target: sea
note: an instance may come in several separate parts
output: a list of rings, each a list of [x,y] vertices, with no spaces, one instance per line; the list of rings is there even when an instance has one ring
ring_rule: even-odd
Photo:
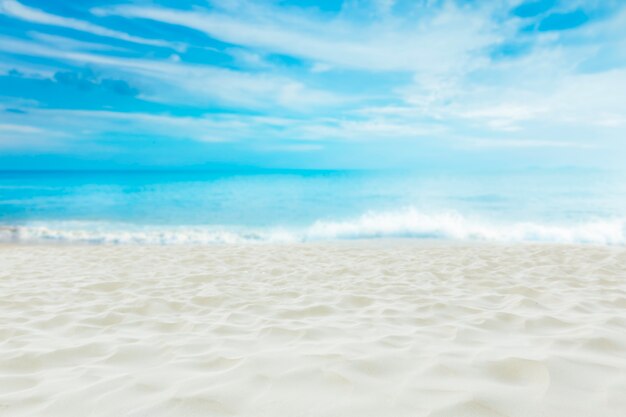
[[[243,244],[282,243],[360,239],[433,239],[455,241],[507,242],[541,242],[622,245],[626,244],[626,176],[621,172],[572,168],[488,172],[353,171],[259,170],[251,169],[211,171],[176,170],[78,171],[0,171],[0,241],[22,243],[151,244]]]

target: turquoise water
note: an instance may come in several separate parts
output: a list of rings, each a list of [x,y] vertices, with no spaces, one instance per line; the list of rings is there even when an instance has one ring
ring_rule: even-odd
[[[367,238],[391,238],[402,237],[492,241],[542,241],[622,244],[626,242],[626,183],[621,173],[593,171],[561,170],[557,171],[494,173],[394,173],[342,171],[184,172],[161,171],[141,172],[132,171],[0,172],[0,239],[15,241],[58,241],[104,243],[200,243],[281,242]]]

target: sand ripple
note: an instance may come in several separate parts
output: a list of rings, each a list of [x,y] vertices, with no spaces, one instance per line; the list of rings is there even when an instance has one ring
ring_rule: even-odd
[[[516,417],[622,417],[626,415],[626,253],[625,249],[563,246],[461,246],[427,245],[411,242],[188,247],[96,247],[0,246],[0,416],[245,416]]]

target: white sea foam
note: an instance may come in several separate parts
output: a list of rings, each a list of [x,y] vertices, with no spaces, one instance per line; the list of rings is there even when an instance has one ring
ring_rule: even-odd
[[[431,214],[424,213],[412,208],[391,212],[367,213],[355,219],[335,222],[318,221],[307,230],[307,237],[314,239],[339,239],[362,238],[396,237],[433,238],[459,240],[473,240],[503,242],[536,241],[571,243],[621,244],[626,243],[626,221],[622,219],[593,220],[566,225],[556,225],[528,222],[492,223],[466,217],[454,212]]]
[[[103,244],[233,244],[260,242],[290,242],[294,240],[292,234],[288,233],[282,234],[278,231],[228,230],[224,228],[192,227],[138,227],[133,225],[125,229],[119,224],[108,225],[83,223],[79,225],[67,223],[44,225],[17,226],[0,228],[0,242],[22,242],[26,243],[49,242],[57,242]]]
[[[430,214],[410,208],[396,211],[382,212],[369,212],[354,218],[340,221],[320,220],[307,227],[297,228],[252,228],[220,226],[143,226],[116,223],[74,222],[38,223],[26,225],[0,227],[0,242],[68,242],[102,244],[230,244],[253,243],[284,243],[354,239],[397,238],[427,238],[466,241],[505,242],[535,242],[580,243],[619,245],[626,243],[626,219],[620,218],[590,220],[568,224],[552,224],[536,222],[493,222],[472,218],[453,212]]]

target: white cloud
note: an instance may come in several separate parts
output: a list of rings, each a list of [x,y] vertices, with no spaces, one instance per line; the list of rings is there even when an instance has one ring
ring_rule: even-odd
[[[0,132],[16,133],[21,134],[39,134],[45,132],[41,129],[33,126],[26,125],[12,124],[0,124]]]
[[[115,133],[128,133],[176,139],[185,139],[203,142],[222,142],[245,141],[249,144],[256,143],[272,146],[278,141],[288,140],[303,146],[319,147],[321,142],[343,140],[351,141],[400,140],[428,139],[433,135],[441,132],[442,127],[429,125],[383,120],[365,120],[324,117],[276,117],[240,114],[214,113],[193,117],[131,112],[39,109],[30,107],[25,114],[8,115],[4,118],[11,122],[0,126],[0,132],[6,131],[19,135],[35,133],[46,136],[48,132],[60,132],[64,134],[47,137],[50,141],[69,142],[81,142]],[[27,131],[29,126],[39,126]]]
[[[437,13],[424,16],[416,21],[399,21],[395,19],[385,19],[366,25],[339,18],[328,20],[311,13],[290,11],[243,1],[235,14],[198,9],[193,11],[187,11],[147,6],[124,5],[92,10],[97,15],[118,15],[123,17],[148,19],[195,29],[222,41],[275,53],[279,53],[343,68],[379,71],[446,71],[472,65],[473,53],[497,41],[500,37],[495,32],[495,27],[483,11],[475,12],[469,9],[459,9],[450,4]]]
[[[28,32],[29,36],[34,39],[42,42],[56,48],[64,50],[91,51],[125,51],[125,49],[105,44],[99,43],[80,41],[75,39],[38,32]]]
[[[183,44],[154,39],[149,39],[133,36],[126,33],[110,29],[77,19],[60,16],[48,13],[41,10],[26,6],[14,0],[0,0],[0,13],[14,18],[40,24],[68,28],[104,37],[112,38],[128,42],[153,46],[173,48],[177,50],[181,50],[185,48]]]
[[[138,82],[149,87],[152,93],[143,93],[142,98],[161,102],[206,105],[219,103],[224,104],[232,104],[252,108],[265,108],[276,105],[296,111],[304,110],[311,107],[337,105],[342,101],[339,96],[325,91],[310,89],[300,82],[283,76],[260,73],[250,73],[212,66],[186,63],[169,60],[156,60],[137,58],[126,58],[73,51],[61,50],[43,44],[0,36],[0,51],[49,58],[54,60],[69,61],[79,65],[89,64],[104,67],[110,71],[134,77]]]
[[[311,68],[311,72],[316,73],[321,73],[329,71],[333,69],[331,65],[324,63],[317,62],[313,64]]]
[[[18,117],[22,122],[8,123],[0,123],[0,149],[7,150],[11,150],[16,149],[20,150],[27,149],[55,149],[72,139],[62,129],[49,129],[45,127],[39,127],[33,123],[31,118]],[[2,119],[8,119],[7,116]]]
[[[603,73],[596,75],[578,74],[577,67],[596,53],[598,44],[616,31],[617,23],[625,19],[622,13],[609,21],[597,23],[566,33],[539,34],[524,41],[532,43],[530,53],[494,61],[488,50],[506,41],[520,41],[517,31],[522,22],[514,20],[499,21],[493,16],[511,6],[505,2],[473,7],[459,7],[450,2],[439,8],[422,8],[416,4],[414,13],[407,19],[391,15],[392,2],[382,1],[372,7],[378,18],[371,21],[353,21],[341,14],[331,17],[306,10],[277,8],[247,1],[238,1],[236,12],[226,7],[221,10],[196,9],[188,11],[137,5],[125,5],[93,10],[96,14],[148,19],[195,29],[217,39],[268,53],[282,53],[311,61],[310,71],[319,74],[332,69],[353,69],[381,73],[403,71],[415,74],[410,85],[399,86],[386,97],[400,103],[413,120],[463,121],[475,125],[482,125],[487,131],[514,132],[540,120],[568,124],[594,123],[603,126],[621,126],[626,110],[626,94],[591,94],[615,86],[619,89],[626,84],[621,75]],[[296,84],[283,90],[283,97],[298,97]],[[368,130],[375,133],[384,122],[370,120]],[[564,46],[560,41],[583,37],[586,41]],[[386,131],[393,132],[400,128],[395,124]],[[620,30],[621,38],[626,31]]]
[[[597,146],[587,143],[582,143],[570,141],[554,140],[519,139],[508,139],[504,138],[496,139],[488,139],[481,138],[477,139],[464,139],[460,142],[466,147],[479,148],[566,148],[589,149],[596,147]]]
[[[72,44],[48,35],[36,34],[37,43],[8,37],[0,38],[0,49],[13,55],[22,54],[47,58],[53,62],[95,66],[141,86],[141,98],[169,104],[181,104],[213,109],[226,106],[253,110],[263,116],[216,114],[193,118],[116,112],[41,113],[41,122],[56,120],[49,129],[57,129],[65,118],[77,118],[75,129],[88,125],[96,132],[135,132],[205,141],[294,141],[298,146],[329,141],[430,141],[476,148],[585,148],[623,139],[626,125],[626,57],[624,53],[626,12],[564,33],[522,34],[517,30],[527,23],[506,14],[513,2],[482,2],[468,6],[456,6],[451,2],[415,2],[412,12],[405,16],[394,15],[395,3],[384,0],[375,3],[366,18],[355,18],[347,7],[335,15],[314,10],[237,0],[230,2],[216,2],[213,9],[174,10],[141,3],[92,10],[96,16],[114,15],[132,19],[146,19],[194,29],[232,45],[217,52],[228,54],[235,69],[184,62],[189,56],[174,54],[167,58],[117,56],[85,52],[98,50],[97,45]],[[493,49],[507,43],[525,46],[521,54],[495,57]],[[304,64],[282,64],[271,54],[282,54],[305,60]],[[349,79],[353,75],[383,85],[370,94],[364,82]],[[44,19],[28,8],[23,18],[32,21]],[[12,0],[0,0],[2,6],[19,4]]]

